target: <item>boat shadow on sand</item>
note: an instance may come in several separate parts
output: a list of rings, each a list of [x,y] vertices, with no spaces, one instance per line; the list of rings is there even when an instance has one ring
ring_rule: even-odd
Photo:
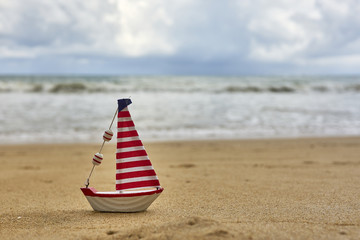
[[[102,219],[107,221],[124,219],[128,220],[146,217],[151,217],[152,215],[156,215],[156,211],[149,210],[141,212],[127,213],[101,212],[97,212],[90,209],[58,210],[46,210],[45,209],[41,210],[20,212],[9,214],[2,214],[1,217],[2,223],[6,224],[11,222],[23,226],[32,227],[39,226],[45,224],[46,226],[57,225],[57,226],[71,224],[72,226],[81,225],[85,225],[90,221],[97,221]]]
[[[139,239],[144,237],[155,238],[173,238],[180,233],[182,237],[186,238],[195,236],[201,239],[211,237],[230,237],[237,232],[224,225],[220,222],[212,219],[191,216],[180,218],[164,218],[167,214],[159,209],[147,210],[142,212],[128,213],[98,212],[87,209],[75,209],[71,210],[43,210],[29,211],[20,215],[21,213],[2,215],[2,224],[15,223],[15,228],[19,230],[42,229],[48,232],[57,231],[60,235],[68,231],[73,232],[80,230],[74,234],[81,236],[85,233],[80,231],[87,228],[87,231],[96,232],[98,239],[106,238],[110,235],[120,239]],[[85,239],[94,239],[84,235]]]

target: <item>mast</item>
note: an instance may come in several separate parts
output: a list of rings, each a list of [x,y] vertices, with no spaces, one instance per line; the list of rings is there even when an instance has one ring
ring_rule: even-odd
[[[93,165],[93,166],[88,177],[85,182],[85,185],[87,189],[89,185],[89,180],[92,174],[95,167],[95,166],[100,165],[103,159],[103,154],[101,154],[101,152],[105,143],[106,142],[110,141],[112,139],[113,133],[111,129],[112,126],[115,118],[118,112],[118,108],[117,107],[113,118],[108,130],[105,131],[103,135],[103,142],[98,153],[95,154],[92,161]]]

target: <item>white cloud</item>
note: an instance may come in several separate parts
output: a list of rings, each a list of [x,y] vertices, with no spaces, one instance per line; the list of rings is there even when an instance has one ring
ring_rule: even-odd
[[[148,1],[121,0],[117,2],[118,15],[119,17],[114,16],[113,19],[114,19],[113,23],[118,24],[119,30],[115,36],[115,41],[118,46],[125,55],[136,57],[143,56],[149,54],[170,54],[176,51],[174,44],[169,33],[173,24],[173,20],[166,6],[166,1],[162,0]]]
[[[270,8],[263,12],[262,17],[251,19],[249,23],[249,30],[251,33],[251,49],[249,53],[250,57],[257,60],[274,61],[281,61],[286,60],[305,49],[310,42],[309,33],[306,28],[293,19],[294,12],[283,9]]]
[[[97,1],[88,1],[85,5],[80,1],[45,1],[37,0],[19,1],[13,0],[10,8],[4,7],[0,9],[1,25],[7,25],[7,31],[1,31],[0,45],[7,47],[9,57],[12,51],[15,58],[19,50],[26,51],[32,56],[39,56],[49,54],[62,54],[70,50],[75,54],[83,52],[86,48],[90,52],[94,51],[93,46],[96,46],[97,34],[104,35],[109,35],[107,28],[102,28],[104,24],[103,17],[103,12],[112,9],[106,4],[90,4]]]
[[[248,56],[255,61],[267,62],[290,63],[301,66],[328,66],[329,69],[334,68],[350,68],[354,69],[360,54],[360,47],[359,43],[360,35],[360,21],[359,14],[360,2],[349,0],[345,1],[325,0],[308,0],[295,2],[277,0],[271,2],[271,7],[260,1],[265,5],[260,4],[255,14],[248,18],[248,27],[251,40],[250,50]]]
[[[231,65],[234,72],[239,65],[276,64],[299,66],[327,66],[340,68],[345,65],[354,68],[360,54],[360,2],[356,0],[307,0],[299,1],[272,0],[233,0],[229,1],[205,0],[151,0],[54,0],[50,1],[42,0],[1,0],[0,5],[0,59],[31,59],[35,62],[37,58],[45,57],[49,59],[62,57],[79,59],[78,63],[91,65],[95,58],[145,59],[164,58],[174,62],[205,63],[214,64],[220,62]]]
[[[251,37],[252,45],[249,53],[249,57],[255,60],[264,61],[275,61],[279,62],[283,61],[287,61],[301,57],[303,53],[307,51],[308,47],[312,44],[322,39],[323,35],[318,25],[322,17],[313,0],[309,0],[296,3],[296,8],[292,1],[286,4],[282,1],[273,1],[273,5],[266,8],[259,8],[257,14],[249,19],[249,24],[248,26]]]
[[[83,1],[66,1],[56,0],[50,1],[30,0],[25,3],[18,0],[2,3],[0,10],[0,34],[4,37],[0,37],[0,43],[7,48],[6,55],[4,54],[0,57],[18,57],[19,48],[27,50],[31,56],[38,56],[44,54],[64,54],[68,53],[79,54],[101,54],[115,56],[126,56],[137,57],[152,54],[170,54],[176,51],[176,40],[171,35],[171,29],[173,24],[172,15],[175,9],[166,7],[168,3],[164,0],[148,1],[132,1],[128,0],[110,1],[95,0]]]

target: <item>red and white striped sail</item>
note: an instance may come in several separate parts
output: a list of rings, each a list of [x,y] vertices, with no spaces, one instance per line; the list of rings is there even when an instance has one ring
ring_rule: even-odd
[[[135,126],[127,107],[121,109],[119,106],[118,119],[117,147],[116,156],[116,190],[131,190],[152,187],[160,187],[160,183],[151,163],[146,151],[135,128]]]

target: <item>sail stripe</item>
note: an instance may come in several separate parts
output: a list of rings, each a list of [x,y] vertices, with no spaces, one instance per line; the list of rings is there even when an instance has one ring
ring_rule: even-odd
[[[121,190],[137,188],[146,187],[159,187],[160,185],[159,181],[157,180],[151,180],[147,181],[135,182],[120,184],[116,184],[116,190]]]
[[[129,162],[144,160],[149,160],[149,157],[147,156],[141,156],[137,157],[132,157],[126,158],[116,159],[116,163]]]
[[[131,157],[143,156],[147,156],[147,154],[145,150],[139,150],[137,151],[132,151],[128,152],[116,153],[116,159],[126,158]]]
[[[117,132],[118,130],[118,134],[120,132],[124,132],[136,130],[134,126],[130,127],[118,127]]]
[[[139,136],[134,136],[136,137],[126,137],[118,138],[117,141],[118,143],[127,142],[135,141],[140,140]]]
[[[130,125],[134,126],[134,122],[133,122],[132,118],[120,118],[118,119],[122,119],[122,121],[118,121],[118,125],[124,126],[128,125],[132,126]],[[126,121],[124,120],[129,119]]]
[[[142,142],[140,141],[142,140],[137,140],[133,141],[126,141],[117,143],[117,149],[126,148],[139,146],[143,146]]]
[[[154,170],[152,166],[145,166],[141,167],[136,167],[128,168],[120,169],[116,170],[116,174],[120,174],[124,173],[133,172],[141,171]]]
[[[122,122],[118,122],[118,128],[130,127],[134,127],[135,126],[133,122],[134,121],[120,121]]]
[[[132,117],[131,116],[128,110],[127,109],[126,107],[125,109],[124,109],[118,113],[118,118],[128,117]]]
[[[117,163],[116,165],[116,169],[118,170],[124,168],[129,168],[145,166],[151,166],[151,164],[150,160],[140,160],[142,161],[125,162]]]
[[[132,118],[130,117],[119,117],[118,120],[118,122],[132,121]]]
[[[150,176],[156,176],[154,169],[150,169],[152,170],[139,171],[131,172],[126,173],[116,174],[116,178],[117,180],[120,179],[133,178],[137,177]]]
[[[118,179],[116,180],[116,184],[121,184],[137,182],[153,180],[158,180],[157,176],[156,175],[154,176],[149,176],[139,177],[123,179]]]
[[[138,137],[138,134],[136,130],[132,130],[134,131],[122,132],[118,132],[117,137],[120,138],[134,137]]]
[[[136,151],[141,150],[145,150],[144,146],[136,146],[134,147],[118,148],[116,152],[117,153],[122,153]]]

